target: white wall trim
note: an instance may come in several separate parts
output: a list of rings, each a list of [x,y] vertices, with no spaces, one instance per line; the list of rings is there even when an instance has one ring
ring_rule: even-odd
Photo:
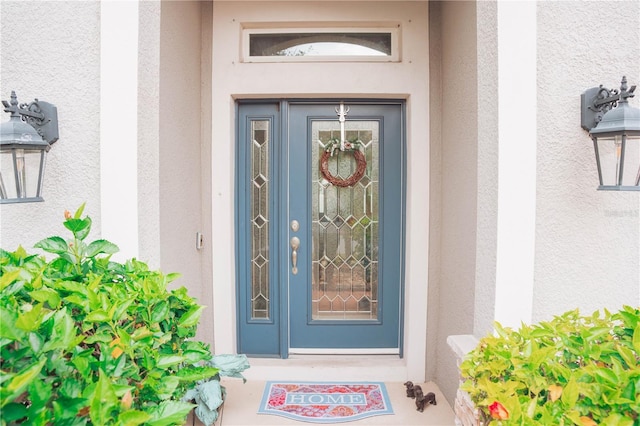
[[[101,6],[101,34],[100,73],[101,77],[100,124],[101,236],[117,244],[121,250],[114,257],[117,261],[139,256],[138,231],[137,152],[138,140],[137,136],[138,122],[137,118],[138,80],[138,1],[102,1]]]
[[[497,261],[495,307],[495,319],[507,326],[518,327],[522,321],[530,322],[532,318],[535,247],[536,193],[536,160],[537,156],[536,137],[537,120],[536,83],[536,42],[537,38],[536,17],[536,2],[520,2],[500,1],[498,5],[498,21],[499,151]]]

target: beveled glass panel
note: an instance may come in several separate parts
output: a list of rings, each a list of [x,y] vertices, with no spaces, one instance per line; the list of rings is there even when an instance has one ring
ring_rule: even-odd
[[[251,241],[251,315],[252,319],[270,319],[269,269],[270,265],[269,252],[269,186],[270,182],[269,167],[269,120],[253,120],[251,124],[251,189]]]
[[[40,168],[41,162],[45,162],[44,151],[40,150],[24,149],[13,149],[4,151],[0,155],[0,198],[5,199],[32,198],[40,196],[39,189]]]
[[[377,121],[346,121],[346,140],[360,140],[367,163],[366,173],[361,180],[350,187],[336,187],[324,179],[318,166],[312,168],[312,289],[311,293],[312,315],[313,320],[378,320],[378,245],[378,151],[379,125]],[[312,126],[312,164],[319,165],[320,159],[329,140],[340,137],[339,123],[335,121],[313,121]],[[352,153],[336,151],[328,163],[330,173],[335,177],[346,179],[355,171],[356,164]]]

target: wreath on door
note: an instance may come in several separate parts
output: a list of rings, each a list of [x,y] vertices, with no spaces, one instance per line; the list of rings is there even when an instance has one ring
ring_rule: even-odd
[[[366,159],[364,155],[360,150],[362,142],[358,140],[354,141],[345,141],[343,152],[348,153],[352,153],[356,162],[356,169],[352,175],[344,179],[339,178],[334,176],[330,173],[328,164],[329,158],[333,155],[336,150],[340,150],[340,141],[337,139],[332,139],[327,145],[321,157],[320,164],[320,170],[323,177],[334,186],[343,187],[348,187],[352,186],[356,183],[363,177],[366,170]]]

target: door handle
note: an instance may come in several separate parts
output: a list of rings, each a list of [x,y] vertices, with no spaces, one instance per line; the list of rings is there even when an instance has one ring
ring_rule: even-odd
[[[299,247],[300,243],[300,239],[297,237],[292,237],[290,241],[290,245],[292,249],[291,255],[292,265],[292,269],[291,271],[294,275],[298,273],[297,262],[297,255],[298,255],[297,251]]]

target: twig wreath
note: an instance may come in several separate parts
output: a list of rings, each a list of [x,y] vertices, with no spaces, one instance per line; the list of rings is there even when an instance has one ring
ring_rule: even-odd
[[[352,186],[356,183],[363,177],[366,170],[366,159],[364,155],[360,150],[362,142],[358,140],[354,141],[344,141],[344,149],[342,152],[352,152],[356,163],[356,170],[352,175],[345,179],[337,178],[330,173],[328,164],[329,158],[333,155],[336,150],[340,150],[340,140],[334,138],[329,141],[322,155],[320,162],[320,170],[324,178],[334,186],[343,187],[347,187]]]

